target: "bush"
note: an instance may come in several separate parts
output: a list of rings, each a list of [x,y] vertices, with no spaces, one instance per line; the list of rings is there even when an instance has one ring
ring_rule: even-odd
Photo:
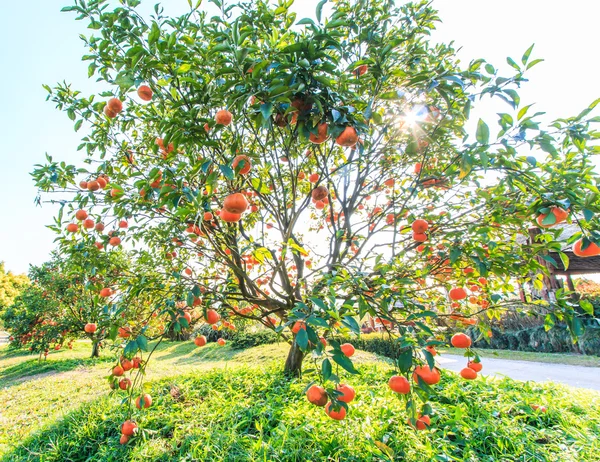
[[[395,342],[388,337],[381,334],[374,333],[370,334],[364,334],[357,338],[351,338],[345,339],[346,342],[351,344],[358,349],[394,359],[397,355],[398,351],[398,347],[397,342]]]
[[[266,344],[271,344],[276,343],[282,340],[280,336],[271,330],[262,329],[257,331],[233,330],[226,329],[218,331],[213,329],[210,325],[204,324],[191,335],[192,339],[199,335],[205,335],[208,342],[215,342],[220,338],[227,340],[232,349],[243,349]]]

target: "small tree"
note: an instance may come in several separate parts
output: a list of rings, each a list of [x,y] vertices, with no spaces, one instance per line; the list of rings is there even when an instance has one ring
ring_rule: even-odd
[[[75,129],[90,128],[79,148],[85,154],[88,167],[65,166],[51,159],[33,173],[40,190],[66,192],[69,207],[93,209],[98,217],[115,222],[114,235],[98,237],[101,248],[127,240],[149,251],[170,278],[166,308],[179,323],[174,303],[201,304],[204,318],[218,326],[234,317],[249,318],[275,330],[291,343],[285,373],[299,376],[305,354],[312,354],[322,383],[340,382],[332,364],[356,373],[341,337],[360,333],[357,319],[377,318],[398,342],[396,366],[408,378],[414,371],[419,397],[429,389],[421,371],[434,368],[432,348],[441,343],[434,330],[445,322],[476,324],[483,335],[489,334],[489,320],[523,305],[512,297],[515,279],[542,282],[531,274],[547,271],[536,258],[561,247],[558,222],[573,221],[582,229],[569,240],[584,255],[599,253],[596,214],[600,209],[598,183],[591,158],[597,150],[587,142],[595,137],[589,116],[597,101],[576,117],[561,119],[543,128],[529,105],[522,106],[518,92],[528,70],[539,62],[528,49],[519,62],[508,58],[514,73],[502,77],[494,66],[479,58],[462,69],[450,44],[431,45],[426,39],[438,20],[436,11],[425,1],[397,6],[393,0],[334,1],[326,19],[321,1],[313,18],[298,19],[289,9],[292,1],[211,1],[220,12],[211,18],[197,7],[179,18],[168,18],[158,5],[149,21],[134,10],[139,0],[121,0],[121,6],[109,12],[104,1],[78,2],[64,10],[75,12],[97,32],[85,39],[90,75],[109,85],[109,90],[87,98],[64,83],[48,90],[50,99],[75,122]],[[471,107],[486,97],[506,101],[507,112],[499,115],[496,131],[479,119],[475,133],[467,132]],[[582,325],[561,290],[547,317],[566,319],[576,336]],[[53,228],[65,239],[91,243],[98,236],[71,223],[64,234],[68,217]],[[544,230],[538,241],[525,247],[516,238],[526,232],[534,219]],[[335,407],[347,407],[336,390],[327,389]],[[126,232],[115,226],[125,218],[132,224]],[[416,417],[416,400],[409,399],[412,418]],[[539,310],[543,304],[531,302],[525,308]]]
[[[4,262],[0,262],[0,312],[12,304],[16,296],[26,287],[29,282],[27,276],[23,274],[19,275],[16,275],[10,271],[6,271]]]

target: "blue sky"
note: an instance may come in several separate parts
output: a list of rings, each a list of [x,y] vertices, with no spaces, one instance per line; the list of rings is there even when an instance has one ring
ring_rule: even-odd
[[[51,223],[55,210],[52,206],[36,207],[33,202],[37,193],[30,176],[34,164],[43,162],[46,152],[58,159],[76,163],[80,155],[75,151],[82,133],[75,133],[71,121],[48,101],[42,83],[52,85],[64,79],[87,94],[100,90],[94,81],[87,79],[87,65],[79,59],[85,52],[78,34],[87,33],[84,23],[75,21],[73,14],[60,12],[61,7],[70,4],[68,0],[44,0],[14,1],[4,0],[2,6],[3,24],[0,30],[0,56],[2,60],[0,125],[3,129],[3,145],[0,151],[0,203],[3,209],[0,224],[0,260],[5,260],[7,268],[15,272],[26,272],[29,264],[39,264],[46,260],[53,247],[54,234],[44,226]],[[433,3],[439,10],[443,22],[432,38],[438,41],[454,40],[461,49],[459,55],[465,61],[481,57],[504,69],[507,55],[518,59],[530,44],[536,43],[534,56],[546,59],[530,73],[531,83],[524,87],[521,95],[524,104],[537,103],[537,108],[548,113],[548,119],[576,114],[600,95],[598,80],[600,65],[597,60],[598,38],[596,30],[600,9],[599,0],[576,0],[568,3],[551,0],[505,0],[498,2],[475,0],[437,0]],[[295,8],[300,17],[312,16],[317,0],[296,0]],[[176,14],[185,11],[188,0],[168,0],[163,3],[168,13]],[[494,107],[483,106],[480,111],[490,123],[495,123]],[[149,10],[155,2],[143,1],[144,9]]]

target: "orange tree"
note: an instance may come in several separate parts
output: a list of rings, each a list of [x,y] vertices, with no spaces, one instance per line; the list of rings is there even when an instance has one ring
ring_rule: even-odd
[[[405,380],[413,378],[417,386],[408,386],[412,423],[418,426],[416,396],[423,398],[440,376],[433,364],[438,327],[449,323],[476,324],[483,335],[489,333],[488,321],[508,309],[540,309],[540,302],[524,304],[514,298],[516,280],[530,281],[539,288],[549,253],[574,243],[578,254],[597,255],[598,178],[593,170],[593,104],[576,117],[560,119],[545,128],[529,105],[522,105],[518,92],[527,71],[541,60],[532,60],[530,47],[520,60],[507,59],[512,73],[505,76],[481,58],[461,68],[451,44],[432,44],[427,40],[439,17],[426,1],[397,5],[393,0],[320,1],[314,19],[299,19],[289,10],[293,0],[228,2],[211,0],[214,17],[197,7],[179,18],[167,17],[158,5],[150,19],[137,12],[138,0],[124,0],[112,11],[105,1],[76,2],[67,8],[94,31],[84,39],[90,74],[103,83],[101,94],[85,96],[64,83],[48,89],[50,99],[87,133],[79,147],[85,162],[73,167],[51,159],[33,173],[40,191],[61,193],[68,213],[84,207],[112,228],[108,236],[86,228],[69,215],[54,227],[67,240],[75,239],[108,251],[128,242],[161,268],[167,293],[162,308],[177,329],[188,326],[181,310],[190,306],[218,329],[235,318],[248,318],[277,331],[291,344],[284,371],[297,376],[307,355],[315,362],[316,379],[328,388],[310,388],[310,400],[325,405],[330,416],[343,419],[347,406],[344,392],[326,384],[339,383],[338,367],[353,373],[352,350],[341,338],[360,333],[359,321],[369,316],[382,324],[397,344],[395,390],[407,391]],[[561,289],[552,305],[543,307],[550,321],[565,320],[576,336],[582,329],[574,307]],[[470,111],[480,100],[503,100],[507,106],[494,127],[482,120],[470,121]],[[521,245],[515,239],[537,221],[544,231],[533,244]],[[575,222],[581,230],[564,244],[557,223]],[[131,330],[132,343],[143,327]],[[476,366],[462,374],[473,379]]]

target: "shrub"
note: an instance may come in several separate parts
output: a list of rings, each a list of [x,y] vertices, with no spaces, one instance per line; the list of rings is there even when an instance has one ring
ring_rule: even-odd
[[[276,343],[283,340],[280,336],[274,332],[269,330],[261,330],[253,332],[235,332],[231,339],[230,346],[234,349],[244,349],[260,345]]]

